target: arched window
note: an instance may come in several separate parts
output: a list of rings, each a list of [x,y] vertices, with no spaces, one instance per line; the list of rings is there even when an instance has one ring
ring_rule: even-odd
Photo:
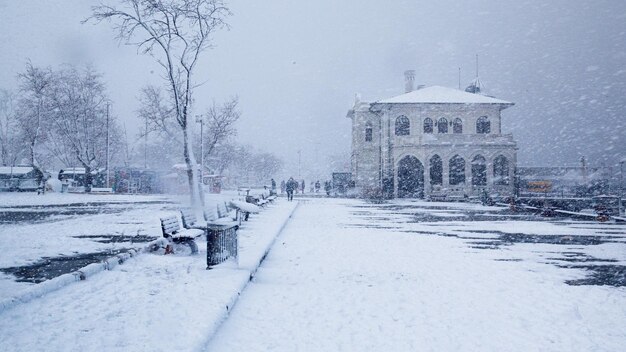
[[[456,155],[450,159],[449,164],[449,184],[454,185],[465,184],[465,160],[458,155]]]
[[[478,119],[476,123],[476,133],[481,134],[489,134],[490,132],[490,122],[488,118],[489,117],[483,116],[479,118]]]
[[[424,133],[433,133],[433,120],[429,118],[424,119],[423,128]]]
[[[430,174],[430,181],[431,185],[443,185],[443,170],[442,159],[438,155],[434,155],[430,160],[430,166],[429,164]]]
[[[478,155],[473,158],[471,165],[472,179],[472,186],[486,186],[487,182],[486,162],[484,156]]]
[[[453,123],[453,133],[456,134],[462,134],[463,127],[462,125],[462,121],[460,118],[456,118]]]
[[[365,141],[367,142],[371,142],[373,139],[373,130],[371,124],[368,123],[366,126],[365,131]]]
[[[395,126],[395,135],[399,136],[403,136],[411,134],[410,133],[410,123],[409,119],[405,116],[401,116],[396,119]]]
[[[439,133],[443,134],[448,133],[448,123],[447,119],[443,118],[440,118],[437,123],[437,125],[438,133]]]
[[[506,157],[500,155],[494,159],[493,170],[494,184],[499,185],[509,185],[510,180],[509,179],[509,163]]]

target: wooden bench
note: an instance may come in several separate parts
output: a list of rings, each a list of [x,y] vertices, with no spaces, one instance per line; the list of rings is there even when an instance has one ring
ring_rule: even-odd
[[[189,246],[192,254],[196,254],[198,250],[197,244],[195,243],[195,239],[205,233],[205,231],[198,229],[182,229],[177,216],[173,215],[172,216],[162,217],[160,218],[163,237],[167,238],[171,242],[175,244],[183,244]],[[166,254],[173,253],[173,246],[170,245],[166,246]]]
[[[199,229],[203,230],[206,235],[206,229],[207,225],[206,221],[202,222],[203,221],[198,221],[196,216],[192,209],[186,208],[180,209],[181,215],[182,224],[185,229]]]
[[[229,203],[230,207],[236,210],[236,218],[241,224],[241,221],[247,221],[251,213],[257,213],[261,210],[259,207],[253,204],[246,202],[233,200]]]

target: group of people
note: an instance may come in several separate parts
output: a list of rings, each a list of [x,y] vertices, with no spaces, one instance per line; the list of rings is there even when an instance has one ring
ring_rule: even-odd
[[[281,189],[281,194],[287,193],[287,196],[289,201],[293,200],[294,193],[298,193],[305,194],[306,184],[304,180],[299,181],[301,182],[296,181],[292,176],[287,181],[283,180],[280,185]],[[321,189],[321,184],[319,180],[310,184],[309,193],[319,193]],[[325,190],[329,195],[330,191],[329,186],[329,182],[325,182]]]

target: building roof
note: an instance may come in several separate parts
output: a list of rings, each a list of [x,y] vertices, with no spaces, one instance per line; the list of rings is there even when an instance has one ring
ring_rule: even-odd
[[[33,171],[33,167],[27,166],[16,166],[12,167],[10,166],[4,167],[0,167],[0,174],[15,175],[15,176],[22,175],[26,174]]]
[[[390,98],[378,101],[377,103],[387,104],[392,103],[397,103],[401,104],[408,103],[427,103],[438,104],[447,103],[470,104],[490,104],[513,105],[513,103],[487,96],[479,94],[470,93],[456,89],[439,86],[430,86]]]

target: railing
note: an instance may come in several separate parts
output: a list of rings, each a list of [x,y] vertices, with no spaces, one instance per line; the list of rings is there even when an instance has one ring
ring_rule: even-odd
[[[454,133],[442,134],[435,133],[433,134],[422,134],[406,136],[395,136],[394,143],[399,146],[417,144],[422,145],[447,143],[456,144],[513,144],[515,141],[512,134],[452,134]]]
[[[238,259],[238,246],[237,231],[239,227],[238,225],[226,225],[208,224],[207,241],[207,269],[211,269],[215,265],[219,264],[231,258]]]

